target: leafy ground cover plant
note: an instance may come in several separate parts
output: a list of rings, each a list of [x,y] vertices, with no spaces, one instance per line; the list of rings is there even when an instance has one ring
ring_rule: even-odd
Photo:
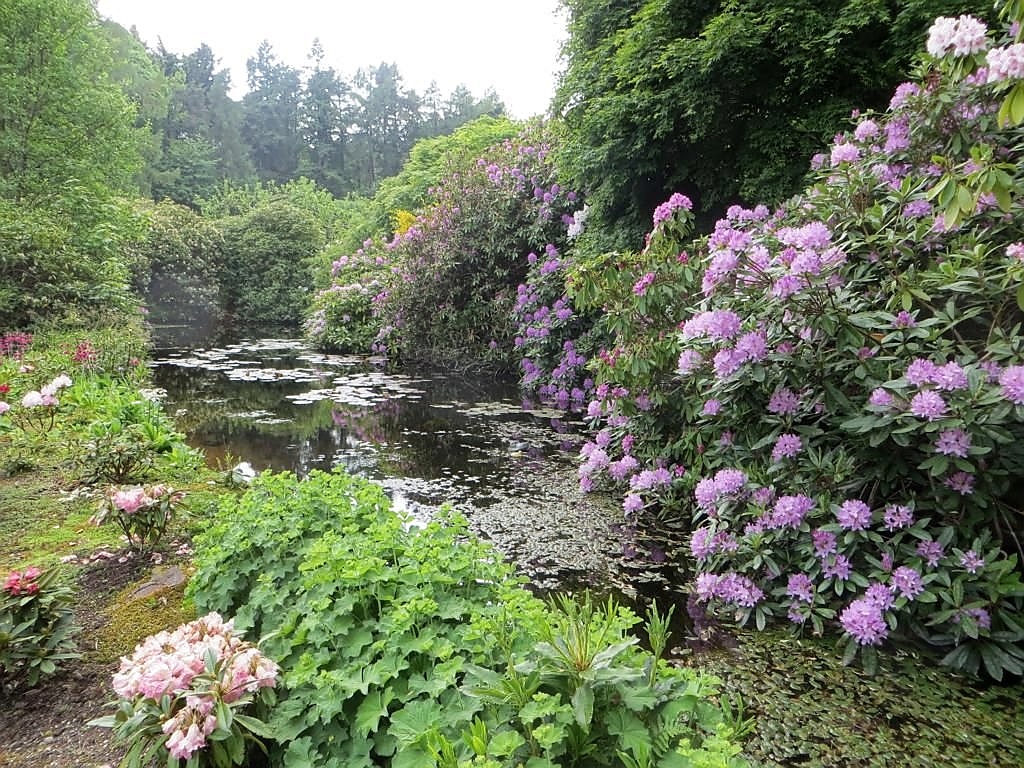
[[[279,743],[271,748],[272,763],[295,767],[321,764],[419,766],[446,760],[449,745],[456,760],[475,759],[460,747],[462,731],[476,734],[499,765],[515,765],[522,745],[508,728],[495,729],[498,710],[487,713],[483,699],[462,687],[471,668],[482,676],[529,658],[548,622],[544,604],[527,592],[494,550],[469,535],[465,520],[449,512],[422,527],[396,515],[379,486],[339,473],[314,473],[303,482],[289,475],[261,474],[241,498],[225,500],[211,525],[196,540],[197,573],[188,589],[199,610],[233,612],[239,626],[269,636],[264,647],[282,666],[278,700],[267,721]],[[574,730],[564,718],[575,718],[570,691],[562,702],[553,689],[534,704],[538,720],[526,723],[534,733],[544,721],[559,722],[556,730],[547,729],[546,748],[584,764],[592,744],[618,743],[616,727],[604,721],[613,716],[602,695],[576,694],[581,722]],[[632,621],[611,608],[602,633],[596,628],[604,619],[565,618],[592,642],[594,666],[609,670],[599,687],[617,675],[647,686],[645,663],[654,663],[621,634]],[[697,676],[687,678],[695,704],[709,705],[714,681]],[[675,744],[688,736],[696,753],[704,749],[699,739],[714,736],[687,722]],[[731,754],[734,746],[723,728],[720,745],[708,748],[708,754]],[[474,718],[483,722],[493,738],[481,735]],[[702,726],[715,728],[710,708]],[[556,623],[556,635],[568,631]]]
[[[232,623],[213,612],[169,632],[160,632],[141,643],[130,658],[124,657],[113,679],[114,692],[120,697],[115,714],[91,721],[91,725],[112,728],[115,738],[130,747],[121,764],[127,768],[141,768],[155,762],[199,768],[245,765],[247,748],[251,744],[264,748],[258,737],[268,735],[262,720],[250,713],[260,705],[271,703],[278,672],[277,665],[235,631]]]
[[[815,161],[815,185],[777,211],[733,207],[709,237],[688,244],[689,202],[677,195],[654,213],[654,228],[641,254],[597,256],[574,269],[572,287],[578,306],[605,308],[603,323],[615,342],[598,357],[598,389],[589,413],[604,427],[584,450],[583,482],[605,478],[630,484],[623,508],[633,517],[656,505],[692,524],[691,552],[698,573],[694,591],[706,604],[761,627],[778,618],[818,634],[833,626],[844,632],[845,658],[875,664],[875,649],[889,639],[918,639],[944,652],[946,665],[995,677],[1024,672],[1024,628],[1019,571],[1024,425],[1024,373],[1021,344],[1024,219],[1016,199],[1020,185],[1019,96],[1019,24],[993,45],[977,19],[938,19],[917,81],[900,85],[886,114],[857,115],[855,127]]]
[[[34,687],[42,677],[54,674],[60,662],[78,658],[75,648],[75,635],[79,629],[74,625],[73,608],[74,596],[71,588],[64,583],[58,570],[31,567],[21,571],[10,572],[0,589],[0,692],[22,685]]]

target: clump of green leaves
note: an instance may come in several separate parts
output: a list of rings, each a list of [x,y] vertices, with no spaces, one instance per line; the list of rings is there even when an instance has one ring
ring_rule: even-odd
[[[271,749],[271,761],[287,766],[319,764],[410,767],[489,755],[502,766],[530,753],[581,761],[598,745],[617,744],[624,754],[637,755],[644,749],[619,732],[633,721],[616,713],[623,696],[631,699],[634,711],[665,725],[665,755],[680,747],[700,751],[701,728],[714,732],[713,682],[693,673],[660,671],[652,688],[648,664],[657,663],[623,634],[636,619],[618,609],[564,601],[550,618],[542,602],[527,592],[494,550],[470,536],[465,519],[448,511],[422,528],[396,515],[380,487],[341,473],[314,473],[303,482],[289,475],[264,473],[242,497],[226,499],[210,525],[195,541],[198,571],[188,590],[198,609],[235,614],[237,626],[268,637],[264,650],[282,666],[279,700],[268,721],[280,744]],[[502,685],[502,674],[516,691],[521,729],[505,726],[509,703],[492,701],[474,691],[482,681]],[[736,750],[724,731],[721,754]],[[613,765],[635,765],[620,757]]]
[[[33,567],[21,572],[16,571],[9,574],[0,590],[0,692],[23,684],[29,687],[36,685],[42,677],[55,673],[59,662],[79,657],[74,650],[74,636],[79,629],[73,624],[73,591],[61,579],[58,571],[54,569],[43,571]]]

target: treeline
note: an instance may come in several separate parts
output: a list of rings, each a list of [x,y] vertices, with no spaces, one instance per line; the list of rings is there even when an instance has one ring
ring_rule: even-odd
[[[0,277],[0,327],[21,327],[46,322],[72,322],[80,312],[129,311],[142,300],[159,305],[181,281],[201,287],[199,304],[186,295],[175,301],[176,311],[154,313],[157,319],[191,320],[196,313],[258,321],[298,321],[312,281],[308,258],[355,218],[386,221],[387,216],[368,213],[367,201],[384,179],[397,173],[415,142],[439,136],[478,116],[504,114],[504,105],[493,91],[478,99],[462,86],[446,96],[433,86],[422,96],[406,86],[395,66],[386,64],[365,68],[348,79],[324,64],[325,51],[314,41],[308,66],[301,70],[281,62],[265,42],[248,62],[249,91],[239,102],[231,98],[231,82],[208,45],[182,56],[161,46],[149,51],[133,33],[100,18],[89,0],[5,0],[0,3]],[[268,248],[276,236],[302,232],[300,253],[284,253],[290,283],[282,288],[276,275],[238,275],[225,257],[252,243],[230,243],[231,235],[254,235],[234,219],[251,214],[268,227]],[[251,280],[264,282],[257,294],[267,299],[239,299]],[[191,215],[166,207],[171,202],[189,207]],[[230,282],[233,291],[221,292],[221,278]],[[276,215],[264,216],[268,205],[277,205]],[[207,217],[193,220],[202,208]],[[146,206],[147,198],[163,206]]]
[[[218,68],[215,52],[206,44],[186,55],[170,52],[161,44],[147,52],[136,37],[109,20],[103,26],[115,44],[115,74],[138,107],[138,123],[152,128],[145,167],[139,179],[141,190],[156,199],[169,199],[193,207],[223,180],[285,183],[302,175],[337,196],[373,193],[381,179],[396,174],[415,141],[447,133],[469,120],[485,114],[499,116],[506,110],[499,96],[491,90],[478,99],[464,85],[445,95],[434,84],[422,95],[406,86],[395,64],[383,63],[361,69],[349,78],[326,65],[324,48],[314,39],[305,68],[294,67],[280,60],[266,40],[247,62],[247,92],[239,102],[231,98],[230,72]]]

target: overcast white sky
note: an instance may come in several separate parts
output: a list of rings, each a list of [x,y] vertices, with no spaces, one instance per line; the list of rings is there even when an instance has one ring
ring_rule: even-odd
[[[546,112],[554,88],[560,46],[567,33],[557,0],[316,0],[98,0],[99,13],[130,29],[134,24],[144,42],[153,47],[160,37],[168,50],[181,54],[193,52],[203,41],[211,47],[223,67],[230,69],[236,97],[246,89],[246,59],[254,55],[261,40],[268,39],[279,59],[294,67],[305,68],[313,39],[318,37],[324,47],[326,63],[348,79],[361,67],[395,62],[406,85],[422,93],[433,79],[445,94],[462,82],[479,98],[488,87],[494,87],[515,117],[522,118]]]

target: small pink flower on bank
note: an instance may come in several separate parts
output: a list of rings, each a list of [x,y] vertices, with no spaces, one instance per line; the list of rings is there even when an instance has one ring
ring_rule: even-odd
[[[22,406],[27,408],[34,407],[39,407],[44,405],[43,396],[40,392],[32,390],[24,395],[21,402]]]
[[[6,402],[0,400],[0,416],[10,410],[11,406]]]

